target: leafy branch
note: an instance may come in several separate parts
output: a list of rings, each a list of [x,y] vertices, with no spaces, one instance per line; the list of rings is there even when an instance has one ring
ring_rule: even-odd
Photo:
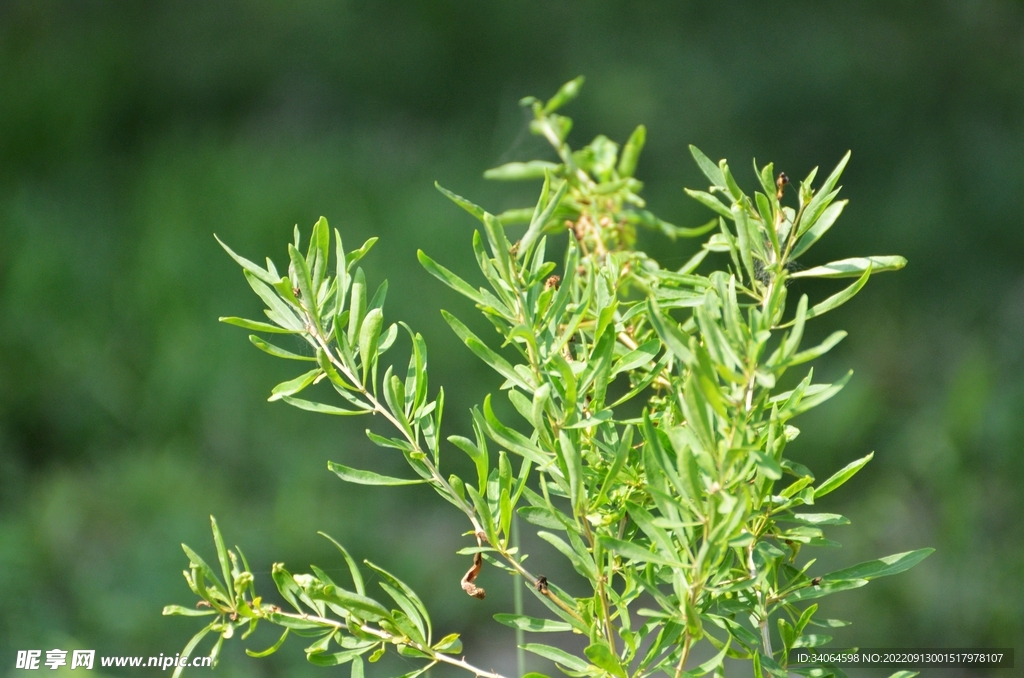
[[[521,648],[553,661],[567,675],[629,677],[722,675],[725,657],[751,661],[755,675],[843,675],[840,670],[791,666],[792,649],[822,646],[832,638],[816,631],[846,624],[817,617],[816,599],[910,569],[932,550],[911,551],[816,576],[805,550],[835,545],[823,528],[849,522],[841,515],[802,511],[841,486],[871,459],[871,453],[818,483],[811,470],[784,455],[799,431],[790,421],[839,393],[851,375],[832,383],[814,383],[812,368],[790,389],[780,387],[786,372],[822,356],[846,337],[841,330],[814,347],[802,347],[805,324],[851,300],[875,273],[903,268],[902,256],[855,257],[794,271],[794,264],[833,226],[847,202],[836,200],[848,153],[816,189],[816,168],[799,184],[791,206],[787,175],[754,165],[759,191],[744,193],[725,160],[715,163],[693,146],[690,152],[711,185],[686,192],[716,215],[696,228],[677,227],[647,212],[634,171],[647,134],[640,125],[622,148],[602,135],[577,151],[566,142],[573,121],[557,112],[577,94],[583,79],[576,79],[547,101],[523,99],[534,115],[530,130],[550,141],[558,161],[514,162],[486,172],[499,180],[544,180],[536,205],[495,215],[439,185],[437,189],[479,221],[471,245],[486,286],[473,286],[422,251],[417,256],[427,272],[473,302],[502,338],[496,349],[449,312],[442,316],[468,349],[502,378],[498,386],[523,421],[516,427],[498,419],[490,396],[472,410],[472,435],[443,438],[470,457],[476,478],[446,475],[440,469],[444,390],[429,398],[425,340],[403,323],[412,348],[404,379],[392,364],[379,376],[381,358],[400,334],[397,323],[384,328],[385,281],[370,298],[360,262],[376,239],[347,254],[337,230],[332,241],[326,219],[316,222],[304,255],[297,230],[284,276],[268,258],[265,269],[224,247],[243,268],[249,284],[265,303],[269,323],[230,317],[222,321],[260,332],[298,335],[310,346],[307,354],[293,353],[252,334],[250,341],[273,356],[314,363],[311,370],[273,388],[270,398],[310,411],[338,415],[380,414],[394,431],[388,435],[366,431],[372,443],[401,452],[417,478],[402,479],[332,463],[329,468],[348,482],[375,485],[426,483],[468,517],[476,543],[459,552],[474,558],[461,584],[469,596],[485,597],[475,580],[485,561],[510,573],[550,611],[551,619],[497,613],[496,620],[523,632],[572,632],[589,639],[582,657],[542,643],[522,643]],[[483,676],[494,676],[454,658],[452,635],[432,646],[427,612],[415,594],[380,568],[396,611],[366,597],[357,569],[343,548],[356,591],[344,591],[321,573],[293,576],[275,564],[274,583],[296,612],[283,612],[256,599],[247,565],[241,571],[214,527],[223,584],[190,549],[189,584],[217,619],[192,640],[188,653],[205,633],[219,632],[214,654],[240,624],[265,620],[285,628],[279,643],[291,632],[319,634],[307,653],[313,663],[353,661],[353,678],[362,677],[361,654],[372,651],[371,662],[390,644],[407,656],[455,665]],[[536,535],[565,557],[590,591],[574,598],[545,577],[528,572],[513,535],[516,516],[540,528]],[[688,263],[673,271],[634,248],[638,225],[674,238],[709,236]],[[855,278],[852,284],[813,304],[806,295],[787,305],[788,281],[800,278]],[[305,399],[306,388],[327,381],[341,405]],[[547,258],[547,241],[565,232],[570,237],[560,262]],[[716,651],[711,660],[688,668],[692,648],[705,641]],[[703,273],[710,255],[724,255],[722,265]],[[527,227],[515,243],[506,234],[519,223]]]

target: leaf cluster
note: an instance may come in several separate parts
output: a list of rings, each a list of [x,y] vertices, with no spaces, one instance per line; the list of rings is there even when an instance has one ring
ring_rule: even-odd
[[[715,214],[707,224],[694,229],[679,228],[647,213],[634,172],[647,134],[641,125],[621,148],[602,135],[575,152],[566,143],[572,121],[556,112],[576,95],[583,81],[577,78],[547,101],[523,99],[534,115],[530,130],[548,140],[561,162],[513,163],[487,171],[490,178],[544,180],[537,205],[496,215],[439,186],[439,190],[480,222],[471,243],[485,285],[472,285],[421,250],[418,260],[431,275],[469,299],[494,328],[500,343],[490,342],[449,312],[443,317],[468,349],[497,373],[496,392],[472,409],[472,432],[442,437],[443,389],[432,397],[427,383],[427,350],[422,336],[400,322],[412,346],[404,374],[380,360],[401,332],[384,321],[386,281],[371,295],[359,263],[374,241],[349,254],[323,218],[315,225],[304,254],[296,231],[285,276],[268,260],[265,269],[226,248],[266,306],[267,322],[230,318],[223,321],[263,333],[288,333],[305,339],[309,352],[293,353],[253,334],[250,341],[273,356],[312,363],[310,370],[273,388],[270,398],[310,411],[340,415],[381,414],[391,433],[366,432],[372,443],[402,453],[416,477],[402,480],[332,462],[330,469],[347,482],[375,485],[427,484],[468,518],[472,543],[460,552],[475,558],[462,586],[473,596],[484,597],[474,581],[483,561],[508,572],[549,611],[546,619],[503,613],[495,619],[524,633],[578,633],[588,640],[581,657],[545,643],[524,643],[521,648],[551,660],[569,676],[723,675],[725,657],[751,661],[755,675],[842,675],[841,670],[791,666],[790,651],[829,643],[828,630],[846,623],[821,617],[813,600],[909,569],[932,551],[924,548],[818,575],[808,551],[837,546],[824,530],[848,519],[816,509],[819,500],[843,485],[871,459],[871,453],[821,480],[785,453],[799,432],[791,421],[837,394],[851,375],[832,383],[815,383],[811,367],[788,389],[782,377],[826,353],[846,336],[841,330],[814,347],[802,342],[807,322],[847,302],[878,272],[900,269],[906,261],[898,256],[859,257],[798,269],[793,266],[834,225],[847,202],[836,200],[849,153],[816,188],[816,168],[793,190],[771,164],[753,168],[758,185],[752,196],[741,189],[726,160],[715,163],[693,146],[691,152],[710,185],[687,193]],[[241,624],[266,620],[292,633],[317,637],[306,653],[314,663],[353,662],[353,677],[362,676],[361,654],[377,657],[387,646],[425,661],[422,671],[440,661],[492,676],[453,657],[457,636],[432,644],[429,617],[416,594],[376,566],[395,610],[367,596],[354,561],[339,547],[352,572],[354,591],[344,590],[315,568],[313,575],[292,575],[275,564],[274,583],[295,612],[283,612],[255,597],[247,565],[241,572],[214,528],[223,581],[190,550],[189,585],[218,619],[201,633],[220,632],[218,646]],[[556,583],[530,571],[512,535],[519,519],[539,528],[536,534],[569,562],[580,581]],[[633,248],[638,224],[678,238],[709,235],[689,262],[673,271]],[[786,299],[791,278],[854,278],[852,283],[819,301]],[[445,441],[469,457],[474,477],[442,473],[440,450]],[[306,399],[304,390],[326,379],[337,402]],[[568,245],[558,261],[548,257],[547,239],[568,232]],[[714,657],[695,667],[688,660],[697,643],[710,643]],[[505,422],[496,414],[493,398],[506,398],[520,419]],[[528,224],[515,243],[506,233],[518,223]]]

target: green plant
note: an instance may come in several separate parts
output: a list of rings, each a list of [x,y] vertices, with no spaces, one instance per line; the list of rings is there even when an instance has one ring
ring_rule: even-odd
[[[438,189],[481,222],[472,246],[488,287],[475,288],[420,251],[425,270],[475,303],[509,349],[503,356],[449,313],[444,318],[473,354],[501,376],[500,388],[522,418],[521,430],[497,418],[490,397],[472,411],[473,437],[442,436],[443,389],[430,396],[424,338],[400,322],[412,344],[405,376],[380,361],[402,331],[384,323],[385,282],[371,297],[359,262],[376,240],[346,254],[339,232],[332,233],[321,218],[303,253],[297,229],[284,276],[268,258],[266,269],[227,249],[267,308],[269,323],[235,318],[221,320],[258,332],[292,334],[305,340],[310,350],[298,355],[251,334],[252,343],[273,356],[311,363],[309,371],[274,388],[270,397],[313,412],[340,415],[380,414],[392,433],[366,432],[372,442],[403,454],[418,480],[403,480],[332,463],[329,468],[348,482],[372,485],[428,484],[467,517],[472,543],[461,552],[474,558],[462,584],[468,595],[485,596],[474,580],[484,562],[509,572],[551,612],[548,619],[498,613],[496,620],[524,632],[578,632],[590,641],[581,657],[546,644],[524,643],[523,649],[552,660],[569,676],[723,675],[725,657],[752,660],[754,675],[842,675],[838,670],[789,667],[791,649],[819,646],[831,638],[814,630],[843,624],[815,617],[818,605],[803,603],[906,570],[927,557],[931,549],[906,552],[818,576],[803,549],[832,546],[822,527],[849,522],[837,514],[802,511],[845,483],[872,458],[870,453],[818,483],[809,469],[784,457],[785,448],[799,433],[790,420],[837,394],[850,375],[832,384],[812,383],[812,369],[790,389],[779,386],[783,374],[824,354],[846,336],[838,331],[817,346],[801,348],[805,323],[852,299],[874,273],[902,268],[906,260],[895,255],[853,258],[793,271],[792,264],[834,225],[846,202],[835,200],[847,155],[816,190],[814,169],[795,191],[795,206],[784,205],[789,180],[770,165],[754,169],[761,189],[748,197],[724,160],[716,164],[692,146],[693,156],[711,184],[708,191],[687,191],[717,215],[696,230],[676,227],[647,212],[633,173],[646,136],[641,125],[622,148],[602,135],[577,152],[565,143],[572,122],[555,111],[575,96],[582,80],[569,81],[550,101],[522,100],[534,113],[531,130],[549,140],[561,162],[512,163],[487,172],[495,179],[544,179],[536,207],[494,215],[443,188]],[[353,678],[390,648],[424,663],[410,678],[442,661],[491,678],[496,675],[464,662],[457,633],[435,640],[427,609],[414,591],[374,564],[388,604],[372,596],[353,557],[337,545],[352,574],[350,590],[317,568],[297,576],[275,563],[273,579],[290,611],[262,600],[241,549],[228,550],[213,521],[219,575],[189,548],[186,580],[201,600],[197,609],[170,606],[164,613],[213,617],[183,651],[188,656],[205,634],[216,633],[215,657],[225,639],[262,621],[283,627],[279,642],[257,656],[274,652],[290,633],[314,637],[306,656],[317,665],[351,664]],[[513,537],[515,515],[543,529],[537,534],[565,556],[593,594],[578,599],[528,569]],[[654,228],[673,238],[712,234],[687,264],[670,271],[633,247],[636,226]],[[855,278],[852,284],[816,304],[803,295],[787,316],[787,281],[798,278]],[[442,474],[439,452],[444,440],[466,453],[476,467],[475,478]],[[339,405],[300,398],[304,389],[323,380],[333,386]],[[547,238],[569,230],[562,266],[547,258]],[[700,640],[715,646],[715,656],[697,667],[687,661]],[[724,267],[699,273],[710,254],[724,255]],[[504,229],[520,221],[528,226],[513,245]]]

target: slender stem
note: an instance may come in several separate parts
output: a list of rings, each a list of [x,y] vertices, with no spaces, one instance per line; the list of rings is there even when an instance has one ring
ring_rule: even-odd
[[[591,546],[590,550],[595,562],[596,574],[595,586],[600,606],[601,617],[606,637],[613,653],[616,653],[616,645],[614,637],[605,585],[605,575],[600,561],[595,539],[585,518],[582,522],[585,534]]]
[[[765,656],[772,657],[773,653],[769,627],[767,613],[759,623],[762,637],[762,644]]]
[[[522,647],[525,641],[525,637],[523,629],[517,627],[515,631],[517,667],[517,672],[520,677],[526,675],[526,659],[525,652]],[[524,605],[522,587],[518,578],[513,578],[513,595],[514,613],[520,616],[524,614]],[[511,535],[510,535],[512,546],[518,550],[520,545],[518,516],[513,514],[511,524]]]
[[[680,678],[689,654],[692,642],[692,638],[687,632],[685,639],[680,659],[677,665],[675,673],[675,678]]]

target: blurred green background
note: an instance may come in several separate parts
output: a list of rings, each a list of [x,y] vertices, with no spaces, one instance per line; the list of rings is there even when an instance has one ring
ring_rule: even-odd
[[[77,2],[6,0],[0,7],[0,672],[13,674],[16,649],[92,648],[100,654],[173,655],[197,627],[195,620],[159,616],[164,603],[193,604],[182,576],[182,541],[211,554],[207,515],[216,513],[229,541],[243,546],[267,594],[274,560],[302,572],[311,561],[331,571],[342,563],[316,530],[323,530],[422,590],[442,631],[465,630],[466,654],[482,666],[513,672],[512,633],[489,619],[510,606],[512,582],[492,568],[480,578],[491,594],[480,604],[458,589],[468,558],[455,556],[465,526],[455,511],[422,488],[365,489],[346,485],[325,470],[328,459],[400,475],[403,463],[364,439],[368,421],[322,417],[265,401],[271,386],[299,371],[252,348],[243,331],[216,323],[218,315],[258,316],[260,306],[211,233],[251,258],[282,257],[293,223],[307,229],[324,214],[352,246],[375,234],[382,239],[365,264],[372,281],[390,278],[389,315],[423,330],[431,349],[431,387],[446,386],[448,433],[466,433],[468,407],[500,384],[441,323],[438,306],[471,318],[472,307],[428,276],[414,261],[417,247],[474,280],[469,241],[474,222],[433,190],[434,179],[495,211],[530,204],[535,186],[489,185],[480,174],[498,163],[548,156],[515,103],[523,95],[549,96],[564,80],[586,73],[588,84],[570,109],[576,147],[602,132],[622,142],[637,123],[648,124],[648,145],[638,171],[653,211],[679,225],[702,223],[709,216],[680,189],[705,184],[685,150],[693,142],[714,158],[726,157],[749,188],[752,155],[797,178],[854,150],[843,182],[850,204],[839,225],[808,257],[807,264],[860,254],[904,254],[911,262],[903,272],[880,276],[853,302],[818,323],[818,336],[843,327],[852,333],[816,370],[828,378],[854,366],[856,378],[840,396],[807,417],[793,451],[820,476],[873,449],[877,458],[855,481],[827,500],[827,509],[850,515],[854,526],[832,529],[844,548],[821,556],[837,566],[927,545],[939,551],[912,572],[825,600],[828,615],[854,621],[836,640],[860,646],[1013,646],[1024,651],[1024,223],[1024,4],[1016,1],[707,3],[541,2]],[[249,659],[231,642],[217,672],[226,676],[328,675],[304,663],[299,641],[269,660]],[[678,263],[695,246],[650,236],[643,243],[666,264]],[[565,571],[549,548],[537,546],[536,567],[553,578]],[[260,650],[273,640],[260,634],[249,646]]]

